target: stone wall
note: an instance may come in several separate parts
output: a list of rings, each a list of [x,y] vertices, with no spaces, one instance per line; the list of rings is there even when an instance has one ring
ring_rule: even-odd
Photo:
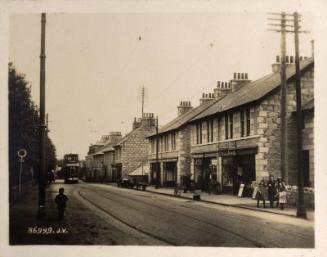
[[[310,175],[309,179],[311,188],[312,187],[314,187],[314,112],[312,111],[306,111],[304,115],[305,127],[303,130],[303,150],[309,150],[309,167]]]
[[[295,82],[293,82],[288,85],[287,100],[287,115],[288,123],[287,121],[288,133],[287,147],[288,155],[288,176],[286,181],[290,184],[295,185],[297,184],[297,160],[296,151],[297,147],[296,134],[296,117],[294,113],[296,110],[296,101],[295,86]],[[302,105],[304,104],[314,97],[314,75],[313,70],[308,71],[302,75],[301,81],[302,97]],[[313,141],[312,146],[313,148]]]
[[[121,151],[122,173],[122,177],[127,177],[129,173],[133,171],[143,163],[148,161],[148,157],[149,149],[150,145],[148,139],[145,137],[154,132],[154,128],[148,128],[140,127],[132,132],[128,137],[122,144]]]
[[[187,125],[182,128],[182,129],[178,131],[176,141],[176,147],[178,150],[178,154],[177,173],[177,182],[180,183],[180,180],[181,176],[191,174],[191,125]]]

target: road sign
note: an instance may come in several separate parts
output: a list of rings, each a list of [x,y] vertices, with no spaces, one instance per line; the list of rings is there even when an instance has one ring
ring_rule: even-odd
[[[23,149],[18,150],[17,155],[19,156],[17,157],[24,158],[27,156],[27,151],[26,150],[22,148]]]

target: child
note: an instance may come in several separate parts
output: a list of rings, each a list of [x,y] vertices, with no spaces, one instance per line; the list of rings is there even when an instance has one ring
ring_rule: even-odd
[[[63,219],[64,211],[66,207],[66,203],[68,200],[67,196],[64,193],[64,188],[60,188],[59,190],[59,194],[56,196],[55,201],[57,205],[58,213],[59,220]]]
[[[281,187],[280,191],[277,194],[279,199],[280,209],[283,210],[284,210],[284,204],[287,203],[287,193],[285,189],[285,187]]]

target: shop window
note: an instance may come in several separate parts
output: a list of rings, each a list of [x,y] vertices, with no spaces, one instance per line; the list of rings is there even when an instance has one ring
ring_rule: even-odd
[[[304,150],[303,153],[303,185],[306,187],[310,186],[310,169],[309,154],[309,150]]]

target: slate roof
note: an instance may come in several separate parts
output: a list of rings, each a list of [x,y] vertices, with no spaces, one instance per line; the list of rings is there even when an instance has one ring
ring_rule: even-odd
[[[218,100],[214,100],[206,102],[184,113],[185,114],[180,115],[168,123],[163,126],[159,129],[158,134],[161,134],[170,131],[175,130],[179,128],[185,124],[197,115],[198,115],[205,110],[211,106],[217,101],[221,98],[218,99]],[[148,137],[148,138],[152,137],[156,135],[156,133],[154,133],[149,136]]]
[[[277,72],[265,76],[257,80],[250,82],[242,87],[238,90],[229,94],[225,97],[211,106],[206,110],[192,119],[191,122],[222,112],[256,101],[262,98],[278,87],[279,87],[280,83],[280,74]],[[313,58],[309,58],[300,62],[300,67],[301,71],[302,71],[312,65],[313,65]],[[287,80],[292,79],[295,74],[295,66],[289,66],[286,70],[286,76]]]

